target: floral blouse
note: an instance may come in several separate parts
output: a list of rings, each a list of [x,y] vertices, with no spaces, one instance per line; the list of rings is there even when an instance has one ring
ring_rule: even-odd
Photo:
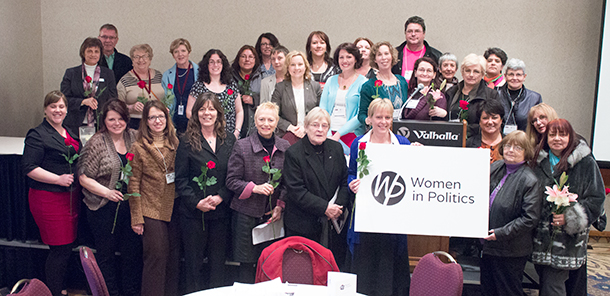
[[[207,88],[202,81],[196,81],[193,85],[191,90],[190,95],[196,98],[201,94],[207,92],[211,92],[216,94],[224,110],[224,114],[226,122],[226,132],[233,134],[236,128],[236,114],[235,99],[239,92],[236,83],[232,82],[228,84],[224,91],[220,93],[216,93]],[[230,91],[231,95],[228,95]]]

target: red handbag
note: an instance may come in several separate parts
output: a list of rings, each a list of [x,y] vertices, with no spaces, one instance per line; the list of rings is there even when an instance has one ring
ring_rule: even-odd
[[[23,279],[19,281],[14,285],[10,295],[34,296],[52,296],[52,294],[46,285],[41,281],[35,278],[31,279],[32,280],[27,279]],[[19,288],[23,284],[20,290]]]

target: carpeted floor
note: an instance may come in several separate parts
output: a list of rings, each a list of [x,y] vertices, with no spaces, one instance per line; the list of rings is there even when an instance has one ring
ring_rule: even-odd
[[[590,240],[590,244],[593,248],[592,250],[588,250],[588,261],[587,265],[588,271],[588,295],[596,296],[601,295],[610,295],[610,243],[604,238],[602,238],[597,241],[593,239]]]

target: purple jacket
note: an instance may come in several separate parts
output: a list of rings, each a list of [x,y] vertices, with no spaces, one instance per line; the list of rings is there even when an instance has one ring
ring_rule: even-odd
[[[235,193],[230,206],[234,210],[249,216],[257,218],[262,217],[264,213],[270,211],[269,202],[269,197],[251,192],[255,185],[263,184],[268,181],[268,174],[263,172],[262,168],[265,164],[262,158],[269,154],[264,148],[258,137],[258,133],[255,132],[246,138],[238,140],[234,146],[229,161],[226,182],[227,188]],[[290,145],[287,141],[275,136],[275,144],[270,163],[271,168],[283,169],[285,151]],[[286,193],[282,179],[279,186],[275,190],[271,197],[273,208],[276,205],[283,205],[283,201]]]

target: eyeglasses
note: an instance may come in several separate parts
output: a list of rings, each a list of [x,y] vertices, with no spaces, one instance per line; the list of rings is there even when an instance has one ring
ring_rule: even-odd
[[[158,120],[163,121],[167,120],[166,119],[165,115],[160,115],[156,116],[150,116],[147,118],[149,122],[154,122]]]
[[[268,43],[261,43],[260,46],[263,47],[272,47],[272,44]]]
[[[209,60],[208,64],[211,65],[212,65],[216,64],[221,65],[223,64],[222,60],[216,60],[218,61],[210,60]]]
[[[511,150],[511,149],[518,152],[523,152],[524,150],[524,148],[518,145],[506,144],[503,146],[505,151]]]
[[[147,55],[142,55],[140,56],[133,56],[133,59],[136,60],[144,59],[145,60],[149,58],[149,56]]]
[[[313,123],[311,123],[310,126],[316,129],[320,128],[321,126],[324,129],[328,129],[329,127],[330,126],[326,123],[322,123],[322,124],[315,122]]]

